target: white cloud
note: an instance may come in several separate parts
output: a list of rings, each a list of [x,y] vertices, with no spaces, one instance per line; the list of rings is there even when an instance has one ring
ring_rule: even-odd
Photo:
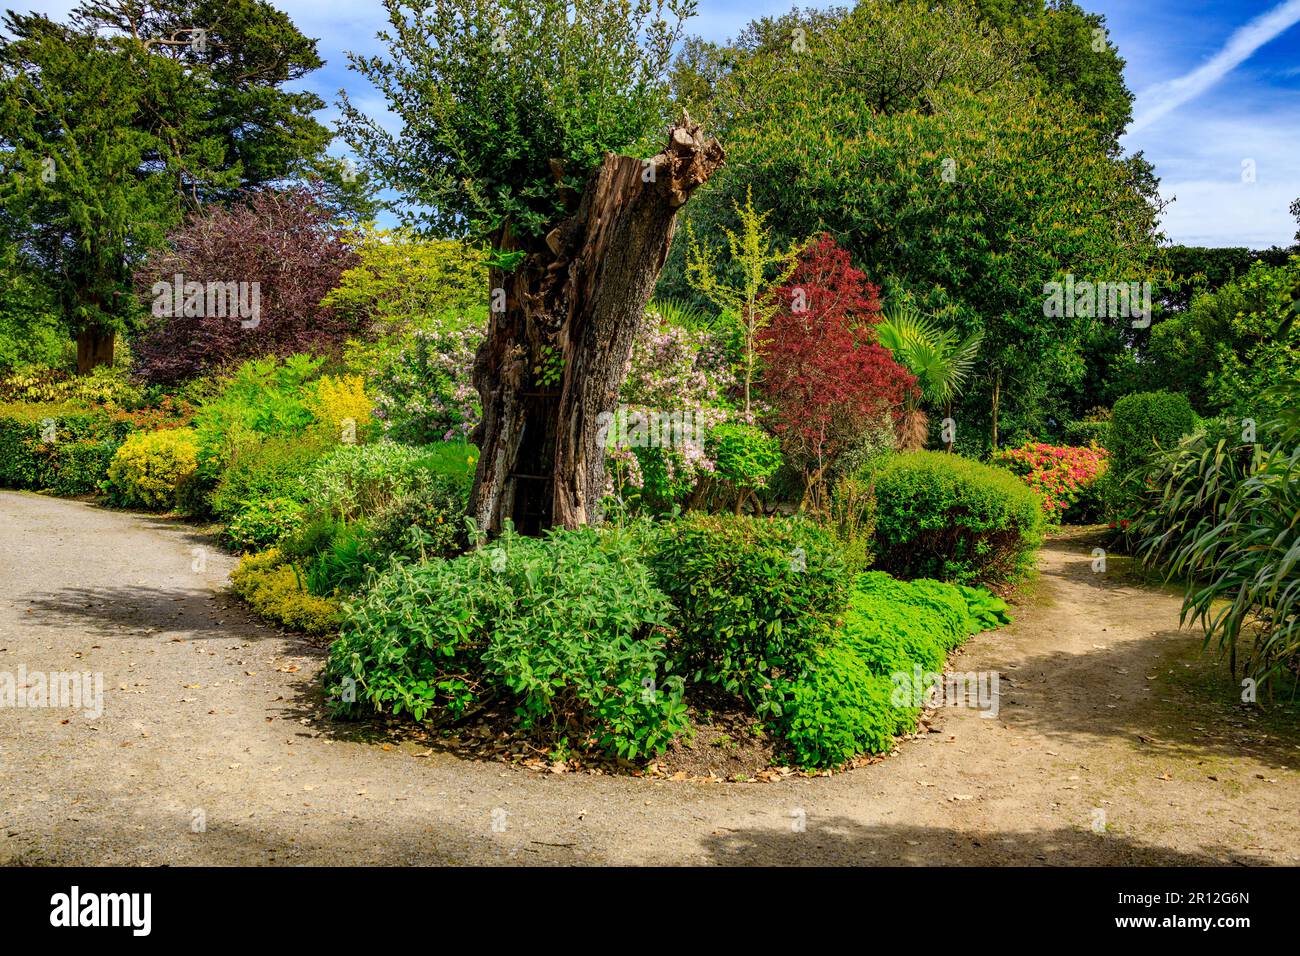
[[[1300,21],[1300,0],[1287,0],[1268,12],[1250,21],[1233,32],[1222,49],[1199,67],[1184,75],[1148,88],[1137,96],[1134,120],[1129,131],[1135,133],[1208,90],[1260,48]]]
[[[1209,105],[1168,117],[1146,134],[1151,143],[1150,155],[1162,179],[1161,195],[1177,199],[1166,210],[1162,224],[1171,241],[1193,245],[1266,247],[1292,245],[1297,226],[1287,207],[1300,195],[1300,180],[1294,158],[1300,151],[1300,111],[1293,106],[1246,115],[1227,116]],[[1253,181],[1242,175],[1245,168],[1253,172]]]

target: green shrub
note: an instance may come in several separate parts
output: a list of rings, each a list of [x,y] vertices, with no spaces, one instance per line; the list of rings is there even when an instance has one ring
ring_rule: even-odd
[[[508,533],[492,545],[453,560],[390,568],[348,611],[342,634],[332,648],[326,680],[344,711],[350,710],[347,691],[354,686],[356,703],[424,719],[429,713],[457,717],[480,699],[499,694],[513,701],[521,725],[551,743],[564,739],[630,759],[659,752],[687,725],[680,678],[669,674],[662,629],[670,606],[642,562],[634,537],[616,532],[583,529],[530,540]]]
[[[438,469],[448,469],[461,481],[466,473],[463,466],[459,466],[441,449],[430,451],[419,447],[385,442],[376,444],[341,446],[317,462],[304,479],[304,500],[311,503],[312,513],[348,520],[376,514],[393,504],[413,489],[422,476]]]
[[[694,513],[663,528],[654,546],[653,565],[657,581],[676,607],[677,651],[687,671],[748,701],[760,716],[780,714],[791,681],[809,665],[817,648],[824,644],[838,621],[848,598],[848,577],[833,538],[818,527],[800,520],[718,516]]]
[[[0,380],[0,400],[7,402],[52,403],[70,403],[83,406],[112,406],[122,408],[135,408],[144,402],[144,391],[132,381],[124,368],[112,366],[99,366],[84,375],[77,375],[64,368],[47,366],[28,366],[14,370]]]
[[[112,437],[96,438],[91,437],[67,440],[58,447],[52,466],[52,476],[48,478],[48,490],[58,496],[71,496],[92,494],[99,491],[120,444],[118,440]]]
[[[130,435],[116,452],[109,467],[105,484],[111,501],[121,506],[151,509],[169,509],[175,506],[178,488],[196,472],[197,445],[193,431],[189,429],[170,429],[156,432],[138,432]]]
[[[714,462],[713,476],[734,496],[765,489],[769,480],[782,464],[779,439],[756,426],[736,421],[727,421],[714,426],[705,437],[704,451]]]
[[[339,604],[335,601],[314,595],[305,590],[299,575],[291,564],[285,563],[277,550],[271,549],[259,554],[245,557],[231,576],[233,590],[248,603],[259,616],[290,629],[316,635],[328,634],[337,631],[340,618]]]
[[[113,420],[105,411],[66,403],[18,403],[0,404],[0,486],[22,489],[48,490],[67,495],[94,493],[105,476],[109,462],[130,429],[129,423]]]
[[[1110,421],[1094,421],[1082,420],[1068,423],[1063,430],[1065,443],[1071,446],[1086,446],[1095,443],[1105,448],[1110,438]]]
[[[422,466],[431,472],[455,478],[463,484],[467,492],[474,478],[479,452],[475,446],[463,442],[447,441],[421,446],[423,451]]]
[[[894,736],[914,730],[920,709],[912,702],[917,667],[924,677],[941,672],[948,653],[965,641],[977,626],[968,613],[967,598],[955,587],[931,580],[899,581],[881,572],[862,574],[856,580],[843,626],[836,631],[830,643],[818,652],[815,664],[795,683],[790,706],[782,723],[782,734],[796,762],[805,767],[837,766],[859,754],[885,752],[892,748]]]
[[[304,499],[301,524],[282,543],[282,552],[302,563],[310,591],[325,595],[354,590],[365,582],[373,571],[385,568],[392,557],[413,561],[455,556],[468,544],[465,518],[475,449],[459,444],[451,455],[442,445],[423,448],[383,443],[371,446],[341,447],[318,462],[303,479]]]
[[[849,644],[836,643],[820,650],[815,668],[795,685],[782,734],[796,764],[807,769],[838,766],[860,754],[889,752],[900,720],[897,709],[892,703],[893,684],[889,678],[872,673],[862,655]]]
[[[855,573],[866,570],[874,559],[873,543],[876,517],[876,504],[873,479],[849,475],[841,478],[834,484],[829,499],[828,527],[839,539],[843,560],[849,570]]]
[[[303,355],[293,355],[281,360],[271,357],[250,360],[243,363],[227,378],[205,387],[203,400],[194,418],[194,426],[200,447],[199,468],[205,478],[214,479],[237,454],[268,436],[300,434],[315,421],[310,405],[317,396],[316,380],[324,359]]]
[[[900,455],[890,460],[876,475],[876,567],[905,578],[930,577],[961,583],[988,582],[1014,582],[1032,571],[1035,550],[1041,541],[1044,518],[1039,497],[1010,472],[948,453],[923,451]]]
[[[312,555],[304,576],[307,588],[313,593],[323,595],[334,595],[355,590],[367,581],[372,571],[379,563],[381,557],[370,548],[362,525],[340,523],[326,544]]]
[[[248,443],[234,450],[227,466],[220,473],[210,497],[212,509],[219,517],[230,518],[255,502],[273,499],[284,499],[301,503],[307,501],[309,497],[303,478],[332,447],[317,432],[276,436]]]
[[[1159,446],[1168,449],[1178,444],[1178,440],[1196,428],[1196,414],[1185,395],[1169,392],[1137,392],[1119,399],[1110,416],[1110,430],[1104,444],[1110,452],[1110,467],[1119,481],[1129,480],[1132,472],[1144,470]]]
[[[464,550],[468,543],[465,517],[468,504],[468,485],[461,476],[422,471],[415,475],[409,487],[366,522],[365,540],[370,550],[381,559],[396,556],[410,560],[424,560],[435,557],[451,557]]]
[[[278,543],[296,531],[303,521],[304,509],[300,502],[290,498],[270,497],[248,499],[227,523],[222,535],[230,544],[240,550],[255,550],[267,548]]]

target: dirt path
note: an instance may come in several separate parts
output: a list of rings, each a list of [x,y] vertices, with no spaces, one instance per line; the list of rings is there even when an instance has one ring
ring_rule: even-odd
[[[0,863],[160,864],[575,863],[951,863],[1140,864],[1300,862],[1300,734],[1228,702],[1217,669],[1197,658],[1198,638],[1176,630],[1178,601],[1168,593],[1125,585],[1117,573],[1093,574],[1086,543],[1056,540],[1043,551],[1041,584],[1012,627],[976,638],[958,660],[959,669],[1000,671],[1003,692],[997,719],[968,710],[944,710],[936,732],[903,743],[896,758],[830,778],[759,784],[705,784],[527,771],[350,739],[322,714],[312,677],[321,665],[319,652],[258,625],[220,592],[233,561],[173,522],[32,495],[0,492],[0,672],[102,671],[104,712],[94,720],[69,709],[0,709]]]

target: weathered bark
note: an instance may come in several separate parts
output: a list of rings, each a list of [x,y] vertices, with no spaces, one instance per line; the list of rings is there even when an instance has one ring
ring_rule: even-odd
[[[113,361],[115,340],[115,333],[110,330],[89,329],[79,332],[77,339],[77,360],[78,374],[87,374],[95,367],[103,365],[111,365]]]
[[[488,333],[476,357],[473,381],[482,401],[483,417],[473,436],[481,451],[469,510],[482,532],[497,534],[508,518],[525,534],[553,525],[573,527],[598,521],[604,485],[604,451],[599,441],[600,415],[615,409],[636,332],[671,243],[678,208],[722,164],[723,150],[684,115],[671,132],[667,148],[647,161],[608,154],[579,199],[573,214],[541,241],[522,242],[508,233],[498,237],[501,250],[525,250],[525,260],[512,272],[490,271],[491,287],[504,292],[504,308],[491,313]]]

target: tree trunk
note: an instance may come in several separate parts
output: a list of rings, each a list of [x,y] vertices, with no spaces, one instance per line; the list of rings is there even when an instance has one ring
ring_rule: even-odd
[[[111,365],[113,361],[115,340],[115,334],[112,330],[92,329],[84,329],[77,335],[77,369],[79,375],[87,374],[95,367],[103,365]]]
[[[998,424],[1001,373],[999,368],[995,373],[993,384],[991,407],[991,448],[995,453],[998,449]]]
[[[472,437],[481,450],[469,510],[483,533],[497,534],[508,519],[524,534],[554,525],[570,528],[598,521],[605,480],[601,414],[614,412],[637,330],[672,241],[677,211],[723,162],[723,149],[685,115],[671,131],[667,148],[647,161],[608,154],[578,201],[574,213],[542,241],[522,242],[506,232],[498,238],[501,251],[523,250],[527,255],[513,271],[490,270],[493,304],[487,335],[476,356],[473,379],[484,414]]]

